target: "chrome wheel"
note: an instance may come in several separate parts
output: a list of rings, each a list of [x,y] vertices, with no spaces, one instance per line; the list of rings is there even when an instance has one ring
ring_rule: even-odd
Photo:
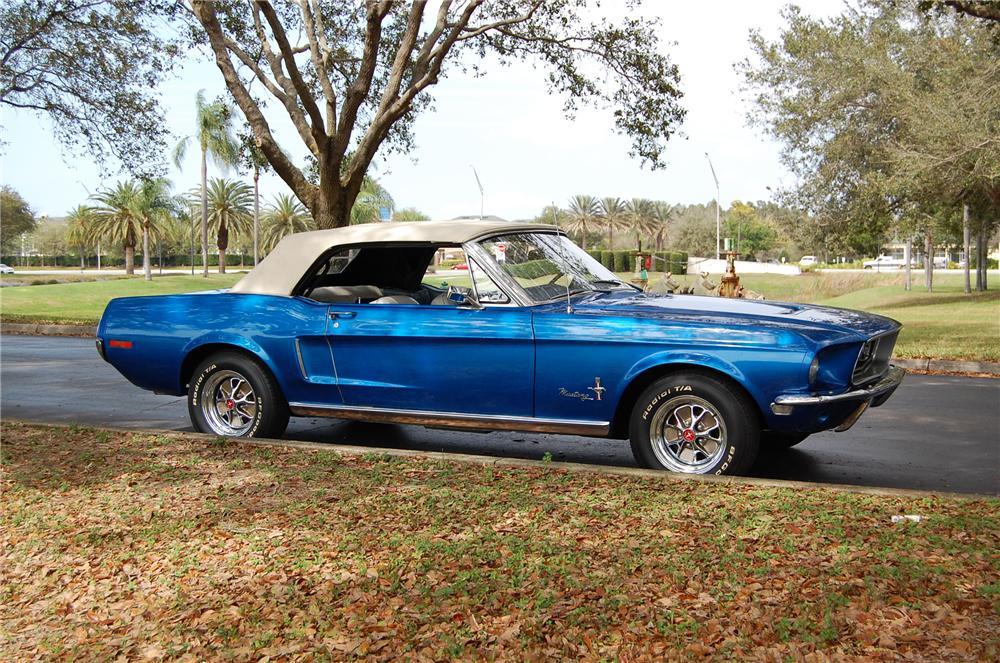
[[[241,374],[231,370],[221,370],[211,375],[206,381],[202,391],[202,411],[206,420],[213,431],[218,434],[228,436],[243,436],[253,427],[258,411],[257,397],[249,381]]]
[[[650,424],[649,432],[652,449],[657,460],[671,471],[689,473],[703,473],[715,465],[726,450],[727,434],[725,423],[715,406],[703,399],[689,394],[672,398],[657,409]]]

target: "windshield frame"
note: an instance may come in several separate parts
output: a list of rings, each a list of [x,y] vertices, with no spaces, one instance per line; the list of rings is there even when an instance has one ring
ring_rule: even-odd
[[[492,254],[480,244],[495,238],[517,235],[552,235],[562,238],[573,246],[575,250],[581,254],[584,261],[591,263],[590,268],[596,267],[598,271],[591,274],[601,280],[606,271],[614,282],[622,284],[620,289],[639,290],[636,286],[622,280],[574,243],[563,230],[542,226],[535,230],[520,229],[516,231],[497,232],[466,243],[463,247],[471,257],[475,257],[478,265],[491,276],[496,284],[506,291],[511,300],[521,306],[533,306],[553,303],[567,297],[565,290],[548,298],[540,299],[533,296],[506,270],[500,265]],[[568,292],[569,297],[596,292],[610,292],[608,288],[599,287],[588,281],[585,288],[576,287]],[[562,270],[563,265],[557,265]]]

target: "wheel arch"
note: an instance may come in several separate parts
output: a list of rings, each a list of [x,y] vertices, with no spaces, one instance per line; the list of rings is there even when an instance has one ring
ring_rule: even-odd
[[[179,379],[179,389],[186,393],[191,379],[197,366],[208,357],[219,352],[231,352],[242,355],[257,362],[273,377],[280,390],[281,384],[262,350],[254,344],[240,343],[221,340],[213,340],[201,343],[191,348],[187,351],[181,364]]]
[[[690,373],[707,376],[718,380],[742,394],[753,404],[753,409],[758,417],[758,424],[765,419],[759,405],[747,388],[738,380],[720,369],[702,364],[683,361],[674,361],[654,365],[643,369],[632,376],[618,401],[611,425],[610,438],[619,439],[628,439],[630,417],[635,403],[644,390],[661,378],[680,373]]]

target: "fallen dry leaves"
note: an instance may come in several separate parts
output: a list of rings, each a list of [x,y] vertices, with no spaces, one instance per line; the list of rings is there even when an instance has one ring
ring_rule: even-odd
[[[496,468],[408,459],[242,446],[173,434],[157,436],[4,423],[2,430],[2,507],[0,540],[0,660],[333,660],[562,659],[640,661],[668,659],[794,661],[860,660],[997,660],[1000,606],[1000,518],[997,500],[881,497],[855,494],[573,474],[555,470]],[[904,512],[925,515],[923,522],[891,524],[890,516]]]

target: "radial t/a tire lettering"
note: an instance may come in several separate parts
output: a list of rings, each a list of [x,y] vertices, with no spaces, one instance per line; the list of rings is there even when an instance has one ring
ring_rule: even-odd
[[[195,370],[188,389],[188,406],[190,418],[196,430],[200,432],[232,437],[279,437],[284,433],[290,416],[287,404],[273,376],[261,362],[239,352],[221,352],[207,358]]]
[[[656,381],[641,394],[634,407],[630,422],[630,444],[637,463],[643,467],[698,474],[743,474],[750,469],[757,454],[759,433],[758,415],[754,403],[740,389],[718,378],[699,373],[677,373]]]

